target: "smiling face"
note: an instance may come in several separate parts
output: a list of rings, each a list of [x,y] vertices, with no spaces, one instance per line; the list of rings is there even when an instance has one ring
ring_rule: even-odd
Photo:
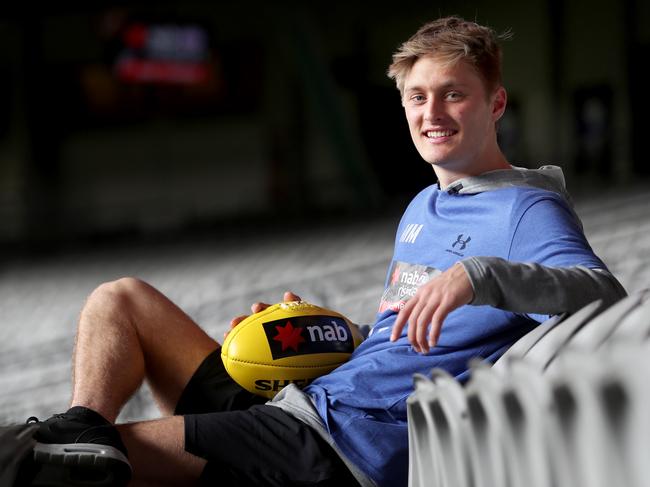
[[[501,86],[492,93],[488,94],[481,78],[472,66],[462,60],[450,66],[430,56],[418,59],[405,77],[403,103],[412,139],[422,158],[432,165],[442,185],[446,186],[460,177],[475,175],[491,170],[510,167],[497,145],[495,123],[504,112],[506,103],[506,92]]]

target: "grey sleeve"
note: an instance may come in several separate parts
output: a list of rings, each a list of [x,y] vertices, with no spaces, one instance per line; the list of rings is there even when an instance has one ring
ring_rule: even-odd
[[[472,257],[459,262],[464,266],[474,290],[474,298],[470,305],[489,305],[502,309],[518,313],[557,314],[564,312],[573,312],[597,299],[602,299],[605,305],[609,306],[626,295],[626,291],[612,274],[604,269],[590,269],[582,266],[568,267],[550,267],[538,264],[512,262],[496,257]]]

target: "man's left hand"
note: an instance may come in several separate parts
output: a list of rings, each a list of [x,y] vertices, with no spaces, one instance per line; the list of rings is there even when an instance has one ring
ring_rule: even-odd
[[[416,352],[428,353],[430,348],[436,345],[439,337],[444,320],[450,312],[472,301],[474,293],[470,280],[462,264],[456,263],[450,268],[420,287],[415,294],[400,311],[393,327],[390,339],[394,341],[399,338],[404,327],[408,323],[408,339]],[[427,329],[430,327],[427,341]]]

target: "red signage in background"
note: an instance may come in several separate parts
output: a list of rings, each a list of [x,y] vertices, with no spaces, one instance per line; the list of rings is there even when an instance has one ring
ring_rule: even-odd
[[[122,35],[122,50],[118,53],[114,66],[115,74],[120,81],[132,83],[150,83],[192,85],[205,84],[214,74],[210,64],[210,53],[207,34],[201,26],[193,24],[184,25],[132,23],[125,28]]]

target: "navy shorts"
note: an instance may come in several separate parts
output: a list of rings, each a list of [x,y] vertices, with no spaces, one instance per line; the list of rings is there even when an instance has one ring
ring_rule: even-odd
[[[336,486],[354,486],[358,483],[338,455],[314,429],[277,407],[265,405],[266,399],[248,392],[233,381],[226,372],[218,349],[207,356],[187,385],[178,402],[175,413],[185,417],[185,450],[208,461],[201,477],[201,485],[248,486],[254,485],[287,487],[297,485]]]

